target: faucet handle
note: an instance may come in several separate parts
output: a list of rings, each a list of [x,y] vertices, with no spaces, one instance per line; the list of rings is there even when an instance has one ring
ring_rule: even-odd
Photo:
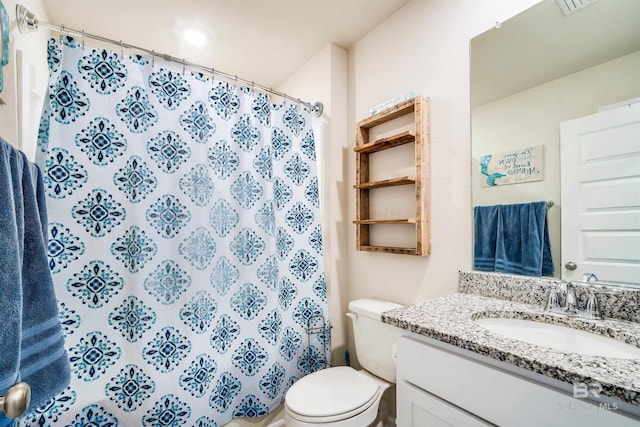
[[[600,310],[599,303],[596,294],[592,288],[590,288],[588,294],[587,300],[584,309],[582,313],[583,317],[586,317],[592,319],[603,319],[603,316]]]
[[[547,302],[546,310],[551,311],[560,309],[561,305],[557,289],[555,288],[551,288],[549,294]]]
[[[558,284],[556,288],[557,292],[561,294],[566,294],[567,292],[568,286],[568,282],[561,280]]]
[[[558,303],[560,307],[564,307],[568,290],[568,282],[561,280],[556,287],[555,290],[558,299]]]

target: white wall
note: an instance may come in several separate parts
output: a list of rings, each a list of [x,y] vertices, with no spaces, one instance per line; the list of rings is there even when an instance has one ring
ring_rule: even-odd
[[[367,117],[370,107],[408,91],[431,98],[431,257],[420,257],[355,251],[355,226],[351,225],[348,232],[349,262],[349,298],[376,297],[406,304],[457,291],[457,271],[471,268],[472,245],[471,226],[469,61],[469,43],[471,38],[534,4],[536,0],[414,0],[349,49],[349,151],[345,160],[348,164],[348,218],[355,219],[355,194],[352,186],[355,181],[355,122]]]
[[[560,184],[560,122],[595,113],[599,107],[634,98],[640,97],[640,85],[637,80],[640,75],[640,51],[633,53],[479,107],[473,109],[472,155],[473,159],[472,187],[474,205],[490,205],[504,203],[521,203],[539,200],[553,200],[556,204],[548,211],[550,237],[556,277],[561,274],[560,251],[560,213],[561,207]],[[513,150],[536,145],[544,145],[544,180],[530,183],[490,187],[481,187],[482,176],[479,171],[479,158],[483,155]]]
[[[48,20],[42,0],[26,0],[22,1],[8,0],[2,0],[10,18],[10,41],[9,45],[10,53],[9,64],[3,68],[4,78],[4,88],[0,96],[7,105],[0,106],[0,136],[13,145],[21,149],[32,160],[34,159],[37,134],[44,93],[48,80],[48,72],[46,50],[47,41],[50,36],[49,31],[41,29],[35,33],[21,34],[17,28],[15,12],[16,3],[24,5],[40,19],[44,21]],[[17,70],[16,50],[22,51],[22,68]],[[23,125],[19,130],[19,107],[24,109],[23,117],[25,118]],[[26,91],[19,91],[18,84],[20,80],[24,80]],[[22,147],[19,136],[21,132],[24,134]],[[19,95],[27,102],[19,103]]]

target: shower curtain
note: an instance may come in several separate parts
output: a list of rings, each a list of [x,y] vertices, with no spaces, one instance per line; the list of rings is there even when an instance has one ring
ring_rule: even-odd
[[[26,425],[85,426],[221,426],[232,418],[262,416],[282,403],[285,392],[300,377],[326,366],[329,341],[326,298],[315,147],[310,111],[294,103],[271,104],[268,97],[153,58],[85,47],[71,37],[50,40],[48,47],[50,80],[40,127],[37,161],[44,172],[49,214],[49,254],[72,371],[71,386],[28,418]]]

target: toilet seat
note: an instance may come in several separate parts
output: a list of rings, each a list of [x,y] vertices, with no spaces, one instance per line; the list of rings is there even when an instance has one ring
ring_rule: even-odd
[[[288,408],[286,408],[289,416],[297,421],[312,424],[322,424],[338,422],[353,419],[375,405],[378,400],[377,394],[365,405],[344,413],[337,414],[319,417],[312,417],[299,414]]]
[[[360,373],[352,368],[343,366],[318,371],[303,378],[294,384],[290,389],[285,399],[285,406],[291,416],[302,422],[318,423],[335,422],[353,417],[367,410],[379,400],[380,389],[379,384],[368,375]]]

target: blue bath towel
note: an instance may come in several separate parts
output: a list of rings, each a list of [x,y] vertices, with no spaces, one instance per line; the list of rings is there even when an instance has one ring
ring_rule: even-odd
[[[0,286],[2,290],[0,306],[0,396],[5,395],[8,388],[17,382],[24,381],[31,386],[32,397],[28,412],[44,404],[70,384],[70,364],[65,349],[52,279],[47,260],[47,219],[44,187],[40,169],[28,160],[25,155],[0,138]],[[0,426],[8,421],[0,414]]]
[[[491,271],[536,276],[551,276],[555,270],[551,256],[550,243],[546,218],[547,210],[545,201],[521,204],[484,206],[478,206],[474,208],[474,269],[480,271]]]
[[[474,209],[474,270],[481,271],[495,271],[496,248],[497,228],[500,205],[492,206],[476,206]]]
[[[501,205],[497,223],[495,271],[500,272],[536,276],[549,276],[553,274],[554,268],[551,254],[547,220],[547,212],[546,201],[532,203]]]

